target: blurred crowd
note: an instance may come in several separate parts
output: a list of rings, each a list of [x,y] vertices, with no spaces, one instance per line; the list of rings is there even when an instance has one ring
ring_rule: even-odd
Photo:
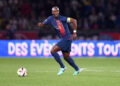
[[[0,0],[0,30],[4,30],[7,24],[9,23],[14,30],[25,30],[38,29],[37,24],[38,21],[42,21],[50,15],[51,15],[51,7],[57,5],[55,6],[59,6],[61,14],[62,15],[72,17],[77,19],[78,21],[78,30],[101,30],[110,29],[108,30],[120,29],[120,0]]]

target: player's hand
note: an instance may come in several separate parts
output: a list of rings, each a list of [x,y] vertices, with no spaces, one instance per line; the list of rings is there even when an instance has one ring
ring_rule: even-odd
[[[37,24],[39,28],[40,27],[41,27],[41,22]]]
[[[77,34],[75,33],[72,34],[73,40],[77,40]]]
[[[38,22],[38,27],[43,27],[44,25],[44,24],[40,22],[39,24]]]

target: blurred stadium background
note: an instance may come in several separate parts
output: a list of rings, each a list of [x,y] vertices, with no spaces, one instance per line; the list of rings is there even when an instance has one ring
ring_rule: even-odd
[[[72,85],[79,86],[90,86],[88,85],[95,86],[120,86],[120,65],[120,40],[120,0],[0,0],[0,86],[74,86]],[[71,17],[77,19],[78,27],[78,31],[77,33],[78,37],[77,41],[73,42],[71,55],[79,66],[86,69],[77,77],[72,76],[73,69],[66,63],[68,69],[62,77],[56,77],[56,74],[59,68],[56,62],[52,59],[49,51],[53,45],[59,40],[54,30],[49,25],[43,28],[39,28],[37,25],[38,22],[43,21],[51,14],[51,7],[55,6],[59,6],[61,15]],[[26,67],[28,70],[28,76],[24,78],[17,77],[16,70],[21,67]],[[70,29],[72,34],[72,26],[73,25],[69,24]],[[110,58],[102,58],[104,57],[112,57]],[[28,59],[27,57],[34,57]],[[37,56],[39,58],[33,58]]]
[[[75,18],[78,20],[78,40],[119,40],[120,38],[120,0],[0,0],[0,39],[57,39],[56,35],[53,29],[49,29],[52,28],[48,26],[43,29],[39,29],[36,24],[37,24],[38,21],[42,21],[50,15],[51,15],[51,7],[56,5],[60,7],[60,9],[61,15],[68,16]],[[6,33],[6,25],[9,23],[11,26],[11,34],[12,34],[11,36],[9,31],[8,33],[10,34],[7,34],[8,36],[4,36],[2,35]],[[9,38],[6,37],[8,37],[9,36]]]

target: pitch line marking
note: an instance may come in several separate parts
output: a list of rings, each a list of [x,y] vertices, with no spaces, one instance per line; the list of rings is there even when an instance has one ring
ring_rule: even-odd
[[[119,74],[120,70],[109,71],[103,70],[95,70],[84,68],[80,68],[80,72],[86,71],[89,72],[118,72]],[[42,71],[34,71],[37,72],[57,72],[57,70],[55,71],[44,70]],[[71,71],[70,69],[69,71]]]

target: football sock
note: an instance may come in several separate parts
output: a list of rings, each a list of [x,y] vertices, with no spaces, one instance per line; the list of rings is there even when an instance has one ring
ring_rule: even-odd
[[[52,55],[54,58],[59,64],[61,68],[64,68],[65,67],[60,58],[59,54],[56,52],[57,53],[53,53]]]
[[[71,57],[67,59],[65,59],[77,72],[79,70],[78,66],[77,66],[74,61]]]

